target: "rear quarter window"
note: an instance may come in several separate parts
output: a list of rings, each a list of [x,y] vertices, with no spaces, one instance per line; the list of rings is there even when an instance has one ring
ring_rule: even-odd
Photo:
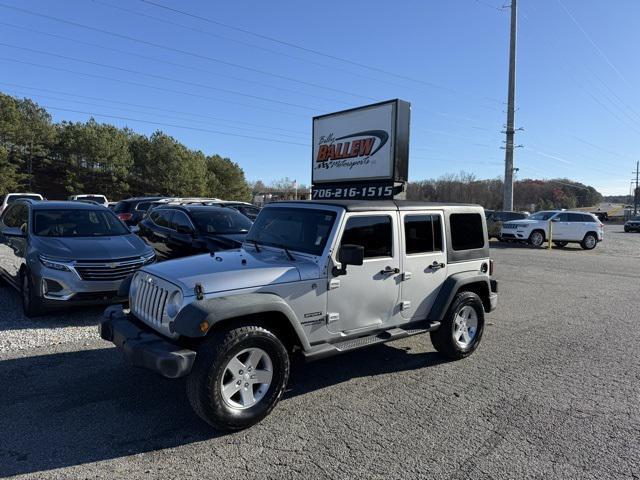
[[[485,247],[485,242],[482,217],[479,213],[452,213],[449,218],[451,235],[451,242],[453,250],[457,251],[479,249]]]

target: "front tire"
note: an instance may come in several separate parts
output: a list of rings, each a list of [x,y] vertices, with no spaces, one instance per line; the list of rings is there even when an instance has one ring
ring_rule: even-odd
[[[581,243],[581,247],[585,250],[592,250],[597,245],[598,241],[597,236],[593,233],[587,233]]]
[[[536,248],[541,248],[545,240],[545,236],[543,231],[540,230],[536,230],[531,233],[529,238],[528,241],[530,245]]]
[[[198,349],[194,367],[187,379],[187,395],[192,407],[199,417],[218,430],[240,430],[256,424],[272,411],[282,395],[287,383],[290,365],[287,350],[281,341],[271,332],[261,327],[253,325],[213,333]]]
[[[448,358],[456,360],[465,358],[476,350],[481,340],[484,328],[484,308],[481,300],[477,294],[472,292],[461,292],[456,295],[439,329],[430,333],[432,344],[437,351]]]
[[[36,295],[29,271],[24,271],[21,276],[21,298],[23,311],[24,315],[30,318],[39,316],[44,313],[44,308],[41,299]]]

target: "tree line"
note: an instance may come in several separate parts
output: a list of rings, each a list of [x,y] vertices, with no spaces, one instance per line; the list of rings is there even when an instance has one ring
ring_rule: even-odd
[[[407,187],[407,199],[422,200],[438,202],[450,202],[473,203],[479,204],[488,209],[501,209],[503,181],[499,179],[479,179],[473,174],[463,172],[459,174],[446,175],[437,179],[423,180],[409,183]],[[531,211],[550,209],[590,207],[602,202],[603,196],[593,187],[564,178],[548,180],[523,179],[515,182],[514,187],[514,210]]]
[[[228,158],[192,150],[165,133],[157,131],[150,136],[142,135],[131,130],[97,122],[93,118],[86,122],[54,122],[47,111],[29,99],[21,99],[0,93],[0,196],[6,192],[27,190],[43,194],[47,198],[61,199],[73,194],[88,193],[101,193],[114,200],[138,195],[200,196],[249,201],[251,197],[251,191],[241,168]]]

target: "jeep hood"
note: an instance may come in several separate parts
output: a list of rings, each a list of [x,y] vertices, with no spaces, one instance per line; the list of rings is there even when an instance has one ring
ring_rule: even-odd
[[[219,252],[213,256],[205,254],[171,260],[147,266],[143,270],[180,286],[186,295],[194,295],[194,288],[197,283],[202,286],[205,294],[214,293],[224,291],[273,285],[288,282],[295,282],[307,278],[319,278],[319,268],[315,263],[294,253],[295,261],[290,261],[282,251],[267,250],[263,248],[260,253],[248,251],[243,249]]]

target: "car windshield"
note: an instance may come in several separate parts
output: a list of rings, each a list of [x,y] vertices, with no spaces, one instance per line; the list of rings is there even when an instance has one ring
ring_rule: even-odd
[[[211,210],[191,211],[190,215],[200,233],[211,234],[220,234],[243,233],[247,233],[253,224],[249,219],[233,209],[221,209]]]
[[[640,221],[640,216],[637,216],[630,218],[630,220],[635,221]]]
[[[112,236],[129,234],[130,232],[111,211],[105,210],[75,209],[48,209],[44,210],[35,210],[34,215],[34,235],[49,237],[85,237]]]
[[[247,237],[247,241],[265,245],[275,246],[314,255],[322,254],[336,217],[336,212],[307,208],[272,207],[261,210]]]
[[[25,199],[42,200],[42,197],[39,195],[31,195],[27,194],[23,195],[19,195],[9,195],[7,199],[7,204],[13,203],[15,201],[21,199]]]
[[[544,211],[542,212],[538,212],[534,214],[529,217],[528,218],[532,220],[548,220],[558,212],[552,211]]]
[[[115,206],[113,210],[116,214],[121,213],[126,213],[130,211],[130,206],[129,202],[123,201],[119,201]]]

